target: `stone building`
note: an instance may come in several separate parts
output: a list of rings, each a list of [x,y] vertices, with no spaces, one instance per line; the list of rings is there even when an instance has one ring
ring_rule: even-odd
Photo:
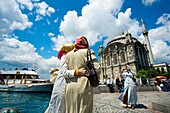
[[[140,69],[142,68],[144,69],[148,68],[151,64],[149,58],[149,52],[147,48],[146,44],[143,44],[140,42],[129,33],[123,34],[125,33],[121,33],[121,34],[115,37],[109,42],[107,44],[106,48],[104,48],[101,46],[99,47],[98,52],[100,58],[101,72],[103,79],[106,78],[107,80],[107,78],[111,79],[111,81],[117,77],[119,77],[121,71],[127,64],[130,65],[131,69],[136,72]]]
[[[161,63],[153,64],[154,69],[158,71],[159,72],[166,72],[170,73],[170,65],[168,63],[164,62]]]

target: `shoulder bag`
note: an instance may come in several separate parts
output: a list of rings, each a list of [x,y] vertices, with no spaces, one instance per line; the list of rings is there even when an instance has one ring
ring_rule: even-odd
[[[90,50],[88,48],[87,53],[87,61],[85,63],[85,67],[87,70],[87,76],[90,82],[91,86],[96,87],[99,85],[99,80],[95,69],[93,63]]]

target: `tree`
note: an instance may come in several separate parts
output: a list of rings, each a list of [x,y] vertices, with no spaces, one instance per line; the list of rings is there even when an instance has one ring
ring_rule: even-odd
[[[143,77],[141,78],[147,78],[147,70],[141,69],[137,72],[137,78]]]
[[[158,75],[157,69],[156,71],[154,68],[148,68],[147,72],[147,76],[148,78],[152,77],[152,78]]]

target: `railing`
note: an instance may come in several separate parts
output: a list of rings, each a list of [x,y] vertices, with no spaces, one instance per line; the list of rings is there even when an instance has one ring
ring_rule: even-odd
[[[156,85],[154,83],[155,79],[153,78],[137,78],[137,85],[152,85],[150,86]]]

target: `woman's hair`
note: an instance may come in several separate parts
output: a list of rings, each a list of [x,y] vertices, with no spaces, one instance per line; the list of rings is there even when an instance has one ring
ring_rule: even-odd
[[[69,52],[74,49],[74,44],[70,43],[65,43],[67,44],[63,44],[59,52],[58,53],[58,59],[61,59],[61,57]]]

